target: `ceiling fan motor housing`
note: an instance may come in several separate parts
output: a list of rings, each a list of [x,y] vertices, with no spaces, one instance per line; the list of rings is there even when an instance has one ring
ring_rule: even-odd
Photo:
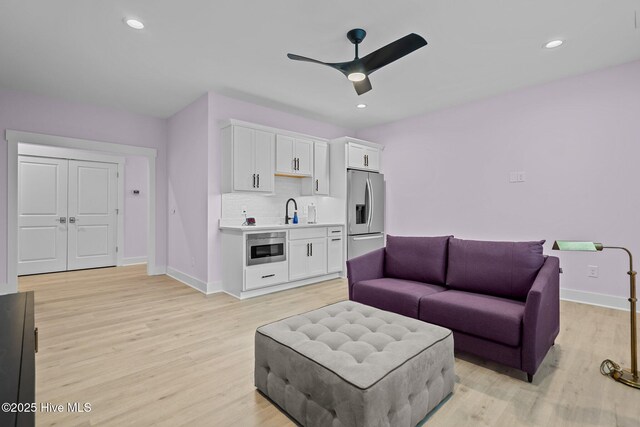
[[[366,36],[366,31],[363,29],[358,28],[350,30],[347,34],[347,37],[352,43],[357,45],[358,44],[362,42]]]

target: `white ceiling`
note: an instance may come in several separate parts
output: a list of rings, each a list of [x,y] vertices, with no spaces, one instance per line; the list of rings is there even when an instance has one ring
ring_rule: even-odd
[[[163,117],[170,116],[205,92],[211,90],[356,129],[455,105],[517,88],[640,59],[640,29],[636,29],[635,10],[640,11],[640,0],[428,0],[350,0],[301,1],[297,0],[248,1],[244,0],[0,0],[0,87],[103,105]],[[361,46],[361,56],[413,31],[426,38],[429,45],[371,75],[373,90],[359,97],[343,74],[326,67],[287,60],[288,52],[332,62],[346,61],[353,58],[353,47],[344,34],[355,26],[365,28],[369,34]],[[143,31],[132,31],[121,22],[124,16],[138,17],[147,25]],[[543,43],[559,37],[567,42],[555,51],[542,49]],[[364,111],[354,108],[359,101],[370,105]]]

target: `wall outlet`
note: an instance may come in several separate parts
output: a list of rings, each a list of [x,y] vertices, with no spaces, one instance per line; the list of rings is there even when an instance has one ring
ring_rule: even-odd
[[[246,206],[242,206],[241,209],[242,212],[240,212],[244,215],[248,214],[247,213],[247,208]]]
[[[522,171],[518,171],[520,172],[517,172],[517,182],[525,182],[526,178],[526,172]]]
[[[592,265],[588,265],[588,277],[597,278],[599,277],[599,267],[597,266]]]
[[[509,182],[511,183],[513,183],[517,182],[518,178],[518,173],[516,172],[510,172],[509,175]]]

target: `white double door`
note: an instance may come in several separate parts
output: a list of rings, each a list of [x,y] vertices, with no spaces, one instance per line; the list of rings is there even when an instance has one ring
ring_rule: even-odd
[[[117,164],[48,158],[20,156],[18,171],[18,274],[23,275],[110,266],[116,265],[117,226]]]

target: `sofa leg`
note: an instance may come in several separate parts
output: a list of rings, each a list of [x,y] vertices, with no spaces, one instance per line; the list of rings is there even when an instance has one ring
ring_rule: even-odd
[[[535,375],[528,373],[527,374],[527,379],[529,383],[532,383],[533,381],[533,376]]]

